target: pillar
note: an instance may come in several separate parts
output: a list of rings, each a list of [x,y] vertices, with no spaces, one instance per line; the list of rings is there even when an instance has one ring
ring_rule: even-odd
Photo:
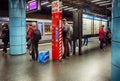
[[[16,55],[25,54],[26,52],[26,15],[25,11],[26,13],[25,8],[26,1],[25,3],[25,1],[27,0],[9,0],[9,17],[10,21],[9,22],[10,36],[10,55]]]
[[[113,25],[112,29],[113,27],[112,36],[112,63],[111,61],[112,65],[112,72],[111,73],[112,77],[111,75],[112,79],[111,81],[120,81],[120,0],[113,0],[113,4],[112,17],[112,27]]]

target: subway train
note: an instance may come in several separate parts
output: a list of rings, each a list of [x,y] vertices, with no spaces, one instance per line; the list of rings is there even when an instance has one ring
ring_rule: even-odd
[[[101,25],[105,25],[105,31],[107,28],[107,19],[100,17],[92,16],[84,14],[83,15],[83,28],[82,32],[83,36],[86,35],[91,35],[98,34],[98,30]],[[52,32],[52,21],[51,20],[37,19],[31,19],[27,18],[26,21],[26,26],[32,23],[33,22],[37,22],[37,26],[41,32],[42,36],[41,42],[42,41],[51,41],[52,35],[51,36]],[[9,18],[5,17],[7,18],[3,17],[0,17],[0,34],[1,32],[1,27],[3,23],[9,23]],[[68,22],[73,28],[73,21],[68,21]],[[0,43],[1,45],[1,41]]]
[[[37,27],[38,27],[42,35],[42,39],[41,39],[41,42],[42,40],[47,40],[48,41],[48,40],[51,40],[51,34],[52,34],[52,21],[51,20],[42,20],[42,19],[28,19],[28,18],[26,19],[26,29],[27,29],[27,25],[31,24],[32,22],[37,22]],[[1,28],[2,28],[2,24],[5,23],[9,24],[9,18],[6,17],[6,18],[0,18],[0,34],[1,34]],[[0,44],[2,43],[0,42]],[[1,41],[1,40],[0,41]]]
[[[37,22],[37,26],[41,33],[42,37],[41,41],[45,41],[43,40],[47,41],[51,41],[52,35],[51,36],[52,32],[52,21],[50,20],[34,19],[28,19],[27,17],[26,22],[26,28],[27,30],[27,25],[31,24],[33,22]],[[9,18],[0,18],[0,35],[1,33],[2,24],[5,23],[9,24]],[[70,23],[72,23],[71,21]],[[0,43],[1,45],[1,41]]]

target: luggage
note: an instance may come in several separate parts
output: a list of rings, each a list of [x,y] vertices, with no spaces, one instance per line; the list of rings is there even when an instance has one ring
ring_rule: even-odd
[[[42,52],[38,54],[38,62],[44,63],[48,61],[50,58],[50,54],[49,50],[47,51],[42,51]]]

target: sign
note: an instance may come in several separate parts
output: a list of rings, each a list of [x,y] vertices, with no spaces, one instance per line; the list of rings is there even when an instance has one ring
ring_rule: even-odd
[[[62,12],[62,2],[57,1],[53,1],[55,2],[52,2],[52,13]]]
[[[33,1],[26,2],[26,11],[27,13],[36,12],[36,11],[40,10],[40,5],[41,7],[40,2],[40,0],[31,0]]]
[[[32,10],[37,9],[37,1],[34,1],[30,3],[29,6],[29,10]]]

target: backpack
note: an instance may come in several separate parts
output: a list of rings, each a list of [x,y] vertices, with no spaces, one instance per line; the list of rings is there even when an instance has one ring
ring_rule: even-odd
[[[34,31],[33,29],[33,40],[35,41],[39,41],[41,38],[41,34],[39,29],[35,29]]]

